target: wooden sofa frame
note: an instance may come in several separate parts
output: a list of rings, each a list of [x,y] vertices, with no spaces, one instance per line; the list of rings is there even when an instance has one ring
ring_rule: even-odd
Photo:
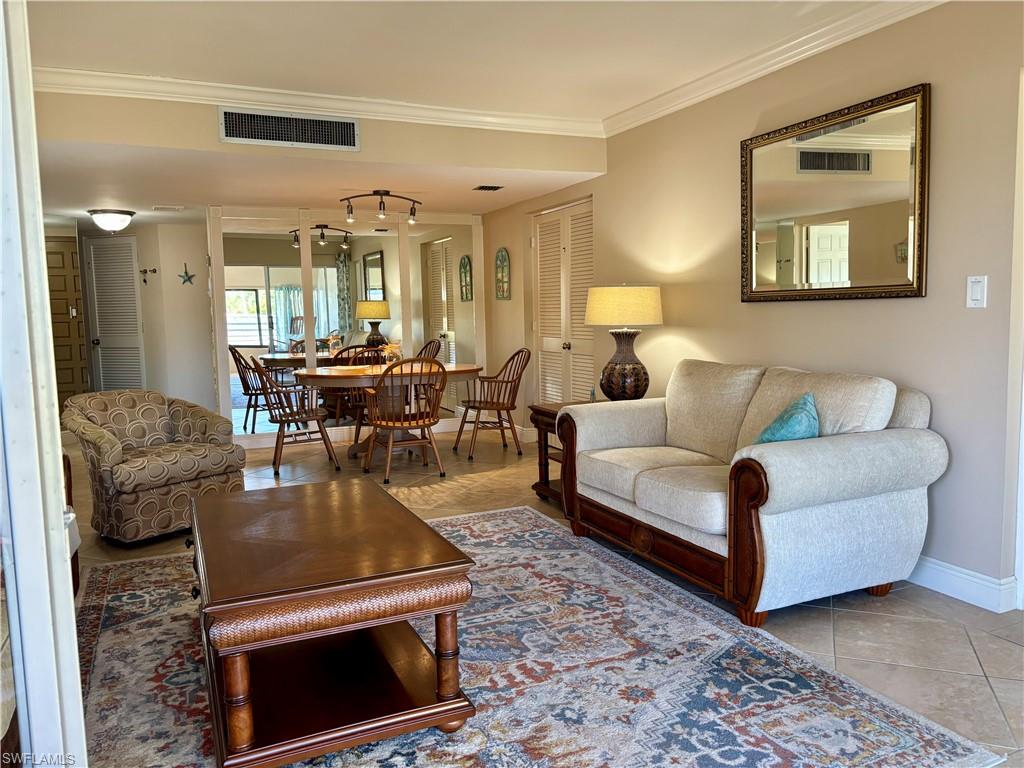
[[[562,509],[574,534],[578,536],[596,535],[643,557],[649,561],[708,590],[734,604],[738,618],[746,626],[761,627],[768,613],[755,611],[759,600],[764,572],[765,557],[758,510],[768,499],[769,489],[766,472],[760,463],[752,459],[742,459],[731,467],[728,488],[728,549],[726,557],[648,525],[578,493],[576,473],[576,423],[570,415],[564,414],[557,420],[556,431],[562,444],[563,460],[561,468]],[[868,588],[869,595],[885,596],[893,585],[889,583]]]

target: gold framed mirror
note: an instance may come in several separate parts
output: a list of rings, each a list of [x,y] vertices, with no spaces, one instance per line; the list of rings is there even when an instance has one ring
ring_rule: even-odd
[[[925,296],[926,288],[929,84],[920,84],[741,141],[741,298],[742,302]]]

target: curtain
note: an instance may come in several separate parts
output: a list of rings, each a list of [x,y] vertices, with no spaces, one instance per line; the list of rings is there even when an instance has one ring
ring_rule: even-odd
[[[350,277],[350,271],[351,259],[348,253],[339,252],[336,256],[337,291],[338,313],[338,324],[340,333],[344,335],[353,329]]]
[[[274,322],[274,328],[275,346],[287,351],[292,318],[302,315],[302,307],[303,299],[301,286],[292,284],[272,286],[270,293],[270,309]]]

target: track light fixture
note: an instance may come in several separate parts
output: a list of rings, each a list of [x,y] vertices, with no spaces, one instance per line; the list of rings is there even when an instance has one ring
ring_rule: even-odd
[[[352,201],[361,198],[378,198],[378,210],[376,215],[378,219],[384,221],[387,217],[385,198],[391,198],[405,201],[410,203],[408,222],[411,226],[416,224],[416,207],[422,205],[422,202],[402,195],[392,194],[389,190],[379,189],[365,194],[355,195],[340,199],[339,202],[346,203],[346,223],[354,223],[355,219]]]
[[[325,224],[316,224],[309,228],[313,232],[319,231],[319,237],[317,241],[320,246],[328,246],[327,231],[341,233],[344,237],[340,247],[344,250],[348,250],[350,246],[349,241],[349,237],[353,232]],[[295,248],[300,248],[299,229],[289,230],[293,237],[292,246]]]

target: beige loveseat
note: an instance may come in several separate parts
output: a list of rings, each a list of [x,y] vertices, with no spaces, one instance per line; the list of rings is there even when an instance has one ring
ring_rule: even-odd
[[[225,493],[243,490],[244,449],[232,443],[232,422],[193,403],[145,390],[118,390],[70,396],[61,417],[63,427],[78,437],[88,464],[93,494],[92,527],[103,536],[131,542],[191,527],[191,505],[194,497],[210,493]]]
[[[562,475],[565,513],[577,535],[599,535],[626,547],[734,602],[742,621],[759,626],[768,610],[861,588],[881,596],[912,571],[923,546],[928,514],[927,487],[944,473],[949,457],[943,438],[928,429],[931,403],[924,394],[877,377],[684,360],[676,366],[663,398],[567,406],[560,411],[557,428],[565,453]],[[819,438],[753,445],[758,436],[788,405],[809,391],[814,394],[820,423]]]

